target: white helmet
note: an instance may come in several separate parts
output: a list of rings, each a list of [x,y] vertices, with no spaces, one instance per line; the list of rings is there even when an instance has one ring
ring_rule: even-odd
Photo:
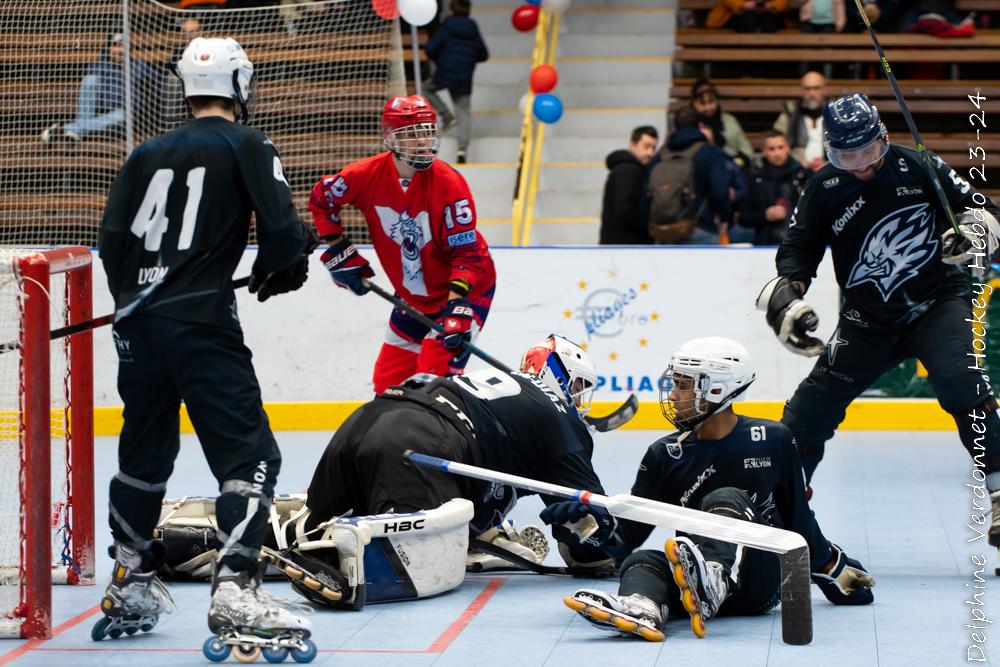
[[[256,81],[252,64],[242,47],[233,38],[206,38],[198,37],[191,41],[184,51],[177,65],[177,72],[183,82],[185,98],[200,96],[218,97],[235,100],[237,118],[245,124],[252,112]]]
[[[733,340],[721,337],[706,337],[686,341],[672,356],[668,366],[660,380],[660,403],[663,414],[675,427],[683,431],[690,430],[714,413],[730,406],[735,398],[746,390],[756,377],[754,363],[745,347]],[[668,397],[676,382],[682,378],[691,379],[694,392],[693,401],[673,401]]]
[[[533,375],[566,400],[567,404],[576,407],[578,414],[582,417],[590,409],[597,382],[596,369],[588,354],[578,345],[559,335],[550,334],[546,339],[530,347],[523,357],[520,366],[520,371]]]

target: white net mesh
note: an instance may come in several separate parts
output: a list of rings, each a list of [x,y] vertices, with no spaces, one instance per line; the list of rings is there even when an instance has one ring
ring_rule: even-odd
[[[402,92],[402,53],[396,23],[378,17],[370,0],[316,0],[259,8],[181,11],[153,0],[0,0],[0,162],[0,245],[59,244],[95,245],[106,194],[130,147],[180,124],[185,118],[180,82],[171,70],[187,42],[195,36],[236,38],[253,61],[259,82],[256,115],[250,124],[267,133],[280,151],[297,206],[308,221],[308,191],[321,175],[334,172],[349,162],[381,151],[380,111],[389,94]],[[356,240],[366,240],[366,229],[358,215],[348,212],[344,222]]]
[[[22,488],[23,462],[21,412],[26,371],[21,353],[17,346],[21,336],[23,295],[21,280],[11,270],[13,260],[30,253],[26,251],[0,248],[0,347],[0,419],[0,517],[0,625],[16,625],[13,615],[20,602],[20,582],[25,563],[21,551],[24,532],[23,522]],[[66,563],[62,554],[69,555],[66,511],[68,496],[67,439],[66,409],[68,405],[68,349],[64,339],[50,342],[50,368],[51,496],[51,521],[43,528],[51,533],[53,561],[54,578],[65,580]],[[50,276],[50,327],[60,327],[68,322],[65,273]]]

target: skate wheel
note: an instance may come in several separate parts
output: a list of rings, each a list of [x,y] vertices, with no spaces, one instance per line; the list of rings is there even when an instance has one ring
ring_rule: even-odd
[[[209,660],[213,662],[221,662],[225,660],[229,657],[231,650],[231,646],[224,644],[217,636],[211,636],[203,643],[203,655]]]
[[[108,631],[107,630],[107,634],[110,638],[114,639],[118,639],[123,633],[123,629],[119,628],[115,628]]]
[[[705,637],[707,633],[707,628],[704,622],[704,620],[701,614],[696,612],[691,617],[691,628],[695,636],[700,639]]]
[[[665,640],[665,636],[663,632],[649,628],[644,626],[640,626],[638,632],[639,636],[648,641],[653,642],[662,642]]]
[[[613,624],[620,630],[630,633],[636,633],[640,627],[638,623],[621,617],[613,617]]]
[[[303,577],[303,584],[308,588],[312,590],[317,591],[323,588],[323,584],[319,581],[307,575]]]
[[[685,610],[690,614],[699,611],[698,606],[690,589],[685,588],[682,593],[681,600]]]
[[[286,575],[295,579],[301,579],[304,575],[303,571],[300,570],[291,566],[287,566],[284,568],[284,572]]]
[[[320,592],[323,597],[329,600],[334,601],[338,601],[342,599],[342,594],[327,587],[323,587]]]
[[[266,661],[270,663],[281,663],[289,656],[289,649],[281,647],[268,647],[263,649],[262,654]]]
[[[582,601],[572,597],[564,597],[563,600],[565,606],[577,612],[584,612],[588,606]]]
[[[303,642],[304,649],[291,649],[291,655],[294,660],[299,663],[307,663],[312,661],[317,655],[317,648],[314,642],[308,639],[304,639]]]
[[[139,628],[144,632],[150,632],[154,627],[156,623],[155,621],[151,622],[143,623]]]
[[[592,618],[607,623],[612,621],[613,617],[610,613],[602,609],[596,607],[588,606],[586,609],[585,613]]]
[[[92,629],[91,636],[92,640],[98,642],[103,640],[106,635],[107,629],[111,622],[110,618],[104,617],[95,623]]]
[[[127,628],[125,628],[125,634],[129,636],[132,636],[136,634],[139,630],[139,628],[135,626],[131,626]]]
[[[677,585],[682,588],[688,588],[687,582],[683,567],[681,564],[676,564],[673,568],[672,572],[674,580]]]
[[[668,539],[665,544],[664,548],[665,554],[670,562],[673,564],[677,564],[680,559],[678,554],[676,541],[672,539]]]
[[[248,645],[238,644],[233,649],[232,654],[236,661],[242,663],[251,663],[256,661],[261,654],[261,648],[254,645]]]

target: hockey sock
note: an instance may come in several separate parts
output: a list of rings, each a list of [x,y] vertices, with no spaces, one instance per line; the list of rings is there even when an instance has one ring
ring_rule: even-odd
[[[618,595],[622,597],[637,594],[646,597],[661,607],[670,596],[671,589],[674,586],[668,563],[662,553],[649,550],[636,551],[624,561],[621,571]]]
[[[962,443],[972,457],[975,466],[982,468],[986,475],[998,481],[994,474],[1000,473],[1000,418],[997,411],[998,406],[996,401],[992,396],[979,405],[954,415]],[[997,487],[988,485],[991,491]]]

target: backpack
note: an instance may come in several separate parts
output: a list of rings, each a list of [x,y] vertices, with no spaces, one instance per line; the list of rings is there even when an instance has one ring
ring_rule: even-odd
[[[694,189],[694,170],[693,157],[702,146],[702,142],[696,142],[681,152],[670,152],[665,145],[661,152],[661,160],[653,169],[649,178],[647,194],[651,199],[648,226],[649,235],[655,240],[665,243],[675,243],[685,239],[696,229],[702,206],[696,206],[696,195]]]

